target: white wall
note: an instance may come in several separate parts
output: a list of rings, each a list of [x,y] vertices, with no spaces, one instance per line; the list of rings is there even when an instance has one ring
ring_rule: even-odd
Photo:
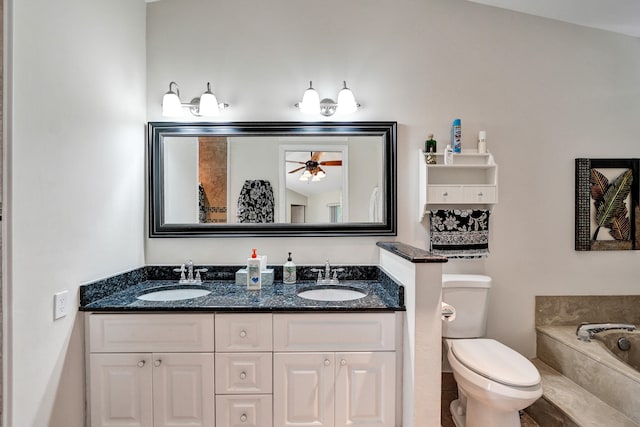
[[[6,348],[8,393],[5,397],[4,425],[15,427],[29,426],[80,427],[84,425],[84,371],[82,318],[77,312],[79,284],[143,265],[145,77],[145,9],[143,0],[69,0],[55,1],[34,0],[5,2],[9,27],[7,73],[7,195],[6,205],[7,232],[7,268],[4,284],[8,298],[4,310],[8,319]],[[69,315],[57,321],[53,321],[53,293],[69,289]]]
[[[293,108],[311,79],[323,98],[336,96],[341,81],[346,79],[363,108],[349,120],[398,120],[398,240],[426,248],[425,225],[416,222],[418,169],[415,154],[430,132],[434,132],[441,152],[447,142],[451,120],[462,118],[463,144],[472,146],[479,129],[487,130],[489,148],[499,164],[500,200],[492,219],[491,256],[484,262],[448,263],[446,271],[486,272],[494,277],[488,333],[530,356],[534,356],[534,296],[540,294],[611,294],[638,293],[638,252],[584,253],[574,252],[574,157],[637,157],[640,122],[640,40],[458,0],[339,1],[307,2],[280,0],[259,3],[242,0],[232,2],[187,0],[176,2],[158,2],[148,5],[148,119],[160,120],[159,103],[169,81],[178,81],[185,98],[201,93],[209,79],[219,98],[231,104],[220,120],[307,120]],[[296,263],[318,263],[326,257],[337,263],[377,264],[375,241],[389,239],[349,238],[285,239],[146,239],[146,262],[178,264],[188,258],[207,263],[241,262],[251,246],[257,246],[275,262],[284,262],[288,250],[296,253]]]

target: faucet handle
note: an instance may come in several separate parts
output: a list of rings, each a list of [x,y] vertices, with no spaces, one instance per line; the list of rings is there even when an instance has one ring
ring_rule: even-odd
[[[337,280],[337,273],[339,272],[343,272],[346,270],[343,268],[336,268],[334,269],[333,270],[333,274],[332,278],[333,280]]]
[[[206,268],[199,268],[194,270],[196,273],[195,282],[197,283],[201,283],[202,281],[201,277],[201,273],[204,273],[208,271],[208,269]]]
[[[322,271],[324,270],[317,268],[313,268],[309,271],[313,272],[317,272],[318,274],[317,280],[319,281],[322,280]]]
[[[183,283],[186,279],[185,272],[185,264],[182,264],[180,268],[174,268],[173,271],[181,273],[179,283]]]

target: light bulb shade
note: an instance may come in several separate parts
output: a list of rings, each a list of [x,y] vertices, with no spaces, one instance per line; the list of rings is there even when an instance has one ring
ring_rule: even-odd
[[[318,92],[312,87],[312,82],[310,82],[310,86],[305,92],[303,96],[302,100],[299,104],[299,107],[302,112],[306,114],[316,114],[320,112],[320,100]]]
[[[199,114],[202,116],[219,116],[220,112],[219,105],[217,99],[215,95],[209,91],[207,91],[201,95],[200,99],[199,108]]]
[[[321,180],[321,177],[317,176],[319,175],[314,175],[312,179],[312,182],[317,182]]]
[[[303,177],[308,178],[311,176],[311,172],[309,170],[305,170],[302,175]]]
[[[183,115],[182,107],[181,102],[179,97],[175,92],[169,91],[163,96],[162,107],[162,112],[163,116],[168,117],[178,117]]]
[[[299,178],[300,181],[308,181],[309,177],[304,175],[303,173]]]
[[[320,170],[316,173],[315,177],[316,176],[320,179],[325,177],[326,175],[326,173],[322,170]]]
[[[336,112],[342,114],[350,114],[356,112],[358,108],[358,105],[356,101],[352,91],[346,87],[346,81],[344,87],[339,93],[338,95]]]

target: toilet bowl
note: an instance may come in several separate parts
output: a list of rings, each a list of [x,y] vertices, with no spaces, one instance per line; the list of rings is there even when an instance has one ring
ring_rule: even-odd
[[[447,358],[452,369],[459,389],[459,399],[452,403],[450,408],[456,427],[520,427],[519,411],[535,402],[542,394],[542,388],[538,371],[531,362],[513,350],[497,341],[489,339],[455,339],[446,341]]]
[[[453,306],[456,310],[456,320],[444,323],[443,334],[448,360],[458,385],[459,399],[452,402],[450,408],[456,427],[520,427],[519,411],[534,403],[542,394],[541,378],[535,366],[527,359],[512,349],[495,340],[483,338],[486,326],[487,296],[492,280],[486,276],[468,275],[443,275],[443,301]]]

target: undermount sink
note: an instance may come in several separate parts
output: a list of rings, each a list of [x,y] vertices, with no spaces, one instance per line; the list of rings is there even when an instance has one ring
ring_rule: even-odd
[[[205,296],[211,293],[208,289],[198,288],[181,287],[181,288],[164,289],[156,290],[151,290],[148,292],[138,296],[137,299],[147,301],[156,301],[154,302],[185,300]]]
[[[359,299],[365,297],[367,294],[358,289],[350,287],[344,286],[328,285],[328,286],[304,288],[298,291],[297,295],[301,298],[318,301],[350,301]]]

